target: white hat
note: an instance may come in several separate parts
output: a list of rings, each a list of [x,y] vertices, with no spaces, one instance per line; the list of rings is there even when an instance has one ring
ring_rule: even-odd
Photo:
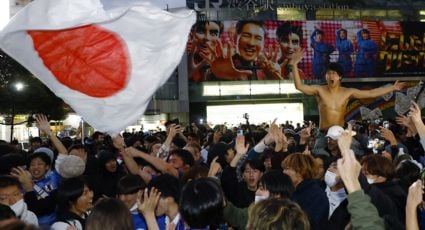
[[[328,131],[326,137],[329,137],[334,140],[338,140],[338,139],[345,130],[340,126],[336,125],[333,126],[328,129]],[[356,132],[352,131],[352,136],[356,135]]]
[[[53,164],[54,155],[53,151],[49,148],[45,147],[39,147],[41,148],[37,148],[36,151],[35,149],[33,153],[43,153],[47,155],[47,157],[48,155],[51,161],[51,164]]]
[[[65,156],[61,163],[59,165],[58,169],[57,169],[59,174],[64,178],[71,178],[80,176],[84,173],[85,169],[85,164],[84,160],[77,156],[73,155],[69,155]]]

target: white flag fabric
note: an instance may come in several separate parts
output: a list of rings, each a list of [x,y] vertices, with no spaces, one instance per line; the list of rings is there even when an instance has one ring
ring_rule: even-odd
[[[158,8],[147,1],[83,0],[36,0],[28,5],[18,13],[0,33],[0,48],[24,66],[67,103],[90,124],[96,129],[105,132],[116,134],[136,121],[144,112],[151,97],[160,86],[164,84],[179,63],[185,49],[190,29],[196,19],[195,12],[186,9],[173,13]]]

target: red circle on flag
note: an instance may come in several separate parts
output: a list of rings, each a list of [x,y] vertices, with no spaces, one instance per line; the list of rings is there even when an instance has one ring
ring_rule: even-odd
[[[72,89],[93,97],[97,97],[101,98],[111,96],[123,89],[127,84],[130,68],[130,62],[127,53],[127,47],[119,36],[115,33],[93,25],[80,27],[71,29],[51,31],[27,31],[32,38],[35,50],[37,51],[45,66],[51,71],[58,81]]]

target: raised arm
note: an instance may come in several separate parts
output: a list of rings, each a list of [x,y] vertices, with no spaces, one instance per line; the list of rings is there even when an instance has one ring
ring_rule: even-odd
[[[300,62],[304,55],[304,51],[305,50],[301,49],[297,51],[295,51],[295,52],[289,63],[290,66],[292,66],[292,72],[294,76],[294,80],[295,88],[300,91],[308,95],[314,95],[318,93],[318,89],[317,86],[312,86],[303,84],[300,77],[298,67],[298,63]]]
[[[408,115],[411,119],[413,123],[416,128],[417,132],[419,135],[421,140],[425,140],[425,126],[422,120],[421,113],[421,109],[418,105],[418,104],[412,101],[412,103],[409,114]]]
[[[58,136],[54,135],[50,129],[50,124],[46,116],[42,114],[40,114],[36,116],[36,122],[37,128],[47,135],[56,149],[57,149],[59,154],[63,154],[67,155],[68,153],[67,149],[65,147],[62,143],[57,137]]]
[[[125,149],[126,152],[130,154],[134,157],[139,157],[145,160],[151,164],[163,173],[166,173],[176,177],[178,177],[178,170],[176,169],[170,164],[159,158],[155,157],[131,147]]]
[[[352,95],[352,98],[360,99],[369,98],[375,98],[386,94],[391,92],[396,91],[403,89],[406,85],[406,84],[407,83],[403,82],[396,81],[393,85],[385,87],[381,87],[369,90],[362,90],[351,88],[352,92],[351,97]]]

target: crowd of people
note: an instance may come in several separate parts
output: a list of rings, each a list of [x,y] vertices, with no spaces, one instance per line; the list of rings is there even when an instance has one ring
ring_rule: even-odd
[[[420,178],[424,160],[425,128],[419,107],[413,102],[409,115],[398,117],[384,126],[376,121],[352,122],[345,129],[340,126],[331,126],[326,133],[326,146],[315,145],[322,131],[312,121],[295,127],[287,123],[278,125],[276,121],[270,124],[230,127],[218,124],[213,128],[193,124],[186,127],[173,121],[167,122],[165,131],[146,135],[142,133],[127,133],[114,137],[98,132],[83,141],[66,137],[60,139],[51,132],[48,119],[43,115],[36,117],[37,125],[44,138],[35,137],[31,141],[31,149],[27,152],[20,151],[14,145],[4,142],[0,144],[0,229],[88,229],[329,229],[417,229],[424,226],[422,204],[423,185]]]

